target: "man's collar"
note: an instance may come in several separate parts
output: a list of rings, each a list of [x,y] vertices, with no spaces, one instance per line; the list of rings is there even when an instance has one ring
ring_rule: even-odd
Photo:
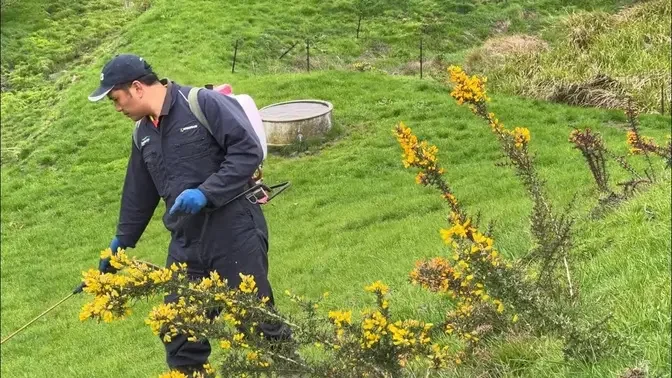
[[[166,93],[161,111],[159,116],[163,116],[168,114],[172,106],[174,97],[172,91],[173,93],[173,85],[171,81],[167,78],[160,80],[160,83],[166,87]]]

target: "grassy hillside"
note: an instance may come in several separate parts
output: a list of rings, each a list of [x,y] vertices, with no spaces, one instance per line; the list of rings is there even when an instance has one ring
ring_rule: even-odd
[[[2,137],[2,164],[26,160],[43,140],[45,131],[63,115],[54,111],[56,102],[63,101],[60,91],[73,83],[84,79],[77,67],[87,67],[97,58],[107,57],[114,52],[128,50],[143,54],[160,68],[176,66],[178,61],[193,61],[196,83],[202,84],[201,71],[208,67],[218,67],[220,74],[230,71],[235,41],[240,40],[236,65],[238,73],[251,74],[306,71],[305,39],[311,40],[311,69],[351,69],[354,62],[365,62],[391,73],[419,75],[419,34],[423,30],[424,61],[461,61],[466,49],[480,44],[489,37],[501,33],[535,33],[552,23],[554,15],[580,9],[612,11],[632,0],[582,2],[552,0],[538,1],[515,0],[504,2],[486,2],[423,0],[368,1],[369,7],[357,8],[358,0],[320,1],[227,2],[226,7],[212,1],[176,2],[155,1],[148,11],[143,13],[149,1],[132,1],[127,9],[121,0],[84,0],[75,5],[63,0],[27,0],[6,5],[2,15],[2,109],[4,123]],[[364,17],[361,24],[360,39],[355,36],[360,12]],[[282,60],[278,59],[287,49],[299,42]],[[140,15],[134,23],[127,23]]]
[[[331,291],[324,308],[349,307],[356,311],[372,305],[372,299],[362,291],[364,285],[380,278],[393,288],[393,312],[439,322],[443,312],[436,297],[407,283],[407,276],[415,260],[445,253],[437,230],[445,224],[446,208],[434,191],[415,186],[412,172],[404,171],[391,129],[400,119],[437,146],[457,195],[470,213],[482,210],[484,221],[495,220],[498,248],[509,258],[521,257],[529,248],[528,219],[531,204],[511,171],[494,165],[500,154],[490,131],[464,108],[457,107],[442,84],[409,77],[335,71],[254,75],[247,70],[231,76],[223,46],[230,46],[232,19],[216,18],[212,14],[247,15],[249,27],[234,26],[255,34],[266,24],[292,30],[291,23],[270,23],[274,13],[310,12],[314,4],[277,3],[254,5],[255,12],[245,13],[242,4],[233,3],[228,13],[219,6],[202,1],[179,4],[159,2],[120,30],[123,42],[103,41],[91,64],[78,64],[68,70],[79,79],[63,87],[49,110],[58,115],[37,139],[9,139],[26,152],[2,164],[1,331],[3,338],[65,295],[77,284],[81,271],[96,265],[98,252],[107,246],[114,230],[123,175],[130,146],[131,122],[118,115],[109,103],[91,104],[85,98],[96,85],[100,66],[115,51],[141,52],[162,75],[186,84],[231,82],[236,92],[252,94],[259,106],[291,99],[318,98],[334,103],[334,123],[345,132],[338,140],[299,158],[269,157],[265,173],[270,183],[289,179],[294,186],[265,208],[271,234],[271,278],[282,311],[294,311],[281,293],[286,289],[312,297]],[[662,183],[596,222],[585,216],[596,201],[595,187],[583,160],[566,140],[573,127],[590,127],[602,132],[609,148],[625,155],[624,116],[620,111],[575,108],[538,101],[494,95],[491,108],[507,125],[529,126],[542,177],[547,180],[552,200],[560,207],[578,193],[577,266],[585,313],[598,317],[613,311],[615,330],[627,343],[595,366],[565,362],[557,339],[519,339],[497,346],[480,364],[506,376],[563,376],[614,377],[628,367],[645,366],[653,376],[670,371],[670,174],[665,172]],[[78,295],[1,347],[2,377],[39,377],[49,370],[62,377],[153,377],[165,370],[161,343],[142,322],[152,303],[139,305],[136,312],[125,321],[108,325],[78,322],[77,315],[86,298]],[[160,265],[164,262],[168,237],[159,219],[164,209],[160,205],[148,230],[132,254]],[[646,115],[641,117],[643,132],[661,141],[670,132],[669,117]],[[3,100],[2,131],[13,132],[33,124],[5,111]],[[623,172],[611,166],[613,179],[625,178]],[[555,3],[534,2],[541,9]],[[632,163],[641,168],[642,160],[634,158]],[[468,369],[459,374],[474,376]]]
[[[401,169],[399,150],[389,130],[401,118],[438,145],[457,193],[470,211],[482,210],[486,219],[497,219],[499,248],[509,257],[521,256],[527,249],[526,217],[531,205],[510,171],[492,165],[498,154],[489,130],[451,102],[442,87],[412,80],[367,74],[323,73],[308,75],[273,76],[234,80],[235,88],[257,95],[260,104],[302,97],[321,98],[334,102],[336,122],[349,132],[344,138],[317,154],[298,159],[270,158],[267,171],[270,182],[289,179],[295,186],[265,209],[271,229],[271,277],[278,293],[288,289],[308,295],[332,292],[327,306],[363,308],[372,304],[361,288],[376,278],[392,284],[395,294],[394,311],[438,321],[442,316],[436,299],[406,283],[406,275],[416,259],[443,253],[438,234],[447,210],[434,193],[415,186],[412,174]],[[130,124],[112,113],[112,109],[85,103],[85,86],[75,86],[67,93],[80,111],[69,116],[70,122],[77,124],[99,112],[98,122],[91,126],[92,141],[73,153],[60,156],[50,168],[3,170],[2,211],[2,330],[3,336],[64,295],[76,283],[79,272],[95,264],[97,251],[105,247],[114,229],[121,180],[130,143],[128,135]],[[669,325],[669,274],[669,182],[598,224],[581,221],[581,250],[587,255],[581,279],[585,303],[601,314],[616,310],[618,331],[628,337],[632,347],[597,366],[562,365],[557,347],[538,357],[536,348],[514,349],[517,358],[532,359],[537,370],[552,365],[558,374],[571,370],[588,376],[612,376],[617,371],[647,360],[653,370],[664,371],[669,365],[667,355]],[[163,370],[161,346],[141,320],[149,305],[141,305],[136,315],[116,325],[79,324],[76,315],[85,298],[77,297],[2,347],[3,376],[34,376],[47,367],[63,370],[63,377],[118,376],[122,370],[130,376],[149,376]],[[512,124],[527,124],[532,132],[533,148],[556,200],[563,202],[578,191],[582,208],[594,204],[592,181],[580,158],[565,141],[572,126],[592,126],[604,133],[608,143],[623,152],[623,132],[616,126],[624,121],[621,113],[592,111],[505,98],[494,98],[493,110]],[[159,220],[160,207],[154,221],[133,254],[158,264],[164,260],[167,236]],[[660,138],[667,130],[667,121],[660,116],[643,117],[643,130]],[[77,359],[83,348],[93,355],[107,356],[99,359]],[[656,216],[642,225],[644,205]],[[281,309],[291,310],[287,300],[279,299]],[[499,369],[514,369],[503,358]],[[633,313],[624,305],[643,309]]]
[[[81,78],[76,72],[76,67],[90,64],[93,60],[93,51],[100,47],[101,41],[107,40],[110,46],[117,46],[124,25],[137,16],[138,10],[134,7],[124,8],[119,2],[106,0],[87,0],[76,2],[57,0],[51,1],[28,0],[7,2],[2,11],[2,32],[1,79],[0,86],[2,93],[1,110],[3,123],[1,139],[2,151],[2,163],[24,159],[30,152],[29,143],[38,141],[42,135],[61,114],[55,111],[55,105],[63,100],[60,91]]]

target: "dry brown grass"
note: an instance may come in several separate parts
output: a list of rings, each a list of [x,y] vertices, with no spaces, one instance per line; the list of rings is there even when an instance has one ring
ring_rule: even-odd
[[[434,57],[424,61],[422,65],[423,77],[431,77],[440,82],[445,82],[448,76],[447,73],[447,69],[448,65],[439,58]],[[389,73],[395,75],[420,75],[420,60],[413,60],[415,61],[410,61],[398,67],[389,70]]]
[[[410,75],[419,75],[420,69],[420,61],[412,61],[406,63],[394,71],[393,74]],[[423,71],[428,68],[428,62],[423,62]]]
[[[504,56],[514,54],[527,54],[544,50],[548,47],[547,43],[539,38],[532,36],[520,34],[515,35],[504,36],[492,38],[485,42],[482,48],[484,54],[495,56]]]
[[[491,38],[486,41],[483,46],[474,50],[467,56],[465,67],[468,70],[478,70],[478,67],[485,65],[498,64],[511,57],[531,55],[539,53],[548,49],[548,43],[537,37],[520,34],[503,36]]]
[[[624,373],[619,376],[619,378],[643,378],[647,377],[647,373],[646,370],[638,367],[634,368],[631,368],[627,369]]]
[[[594,13],[578,13],[572,14],[563,19],[559,24],[563,28],[567,30],[568,34],[568,38],[572,46],[578,50],[585,51],[589,49],[595,38],[609,26],[610,15],[603,12],[596,12]]]
[[[672,5],[669,0],[647,0],[624,8],[613,14],[602,12],[576,12],[563,17],[542,33],[546,41],[536,37],[524,35],[501,36],[489,39],[480,47],[474,50],[466,57],[464,66],[468,71],[486,76],[492,80],[494,90],[500,90],[506,93],[561,102],[573,105],[610,108],[620,107],[624,97],[630,96],[642,112],[669,112],[671,99],[670,54],[672,39],[670,31],[670,17]]]
[[[548,99],[552,101],[564,103],[571,105],[584,106],[590,106],[611,109],[621,109],[625,106],[627,93],[620,82],[606,75],[602,74],[596,76],[590,80],[582,83],[558,84],[551,88],[549,92]]]
[[[642,21],[649,17],[650,17],[651,12],[666,12],[665,6],[669,14],[670,1],[659,2],[653,1],[643,1],[626,7],[624,7],[617,13],[613,16],[613,20],[620,24],[637,21]]]

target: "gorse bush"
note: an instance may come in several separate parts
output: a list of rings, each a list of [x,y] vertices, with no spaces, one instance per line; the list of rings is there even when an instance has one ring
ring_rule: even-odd
[[[177,293],[180,297],[177,303],[159,304],[150,313],[145,323],[166,342],[179,334],[187,335],[190,341],[216,340],[223,357],[222,365],[217,369],[209,365],[189,376],[198,377],[213,376],[216,370],[226,377],[245,377],[283,373],[324,377],[394,377],[408,365],[420,365],[427,369],[440,369],[460,362],[460,354],[434,341],[430,335],[434,325],[411,319],[394,319],[390,311],[389,287],[378,281],[364,288],[375,295],[377,307],[363,312],[360,319],[353,318],[352,311],[337,310],[329,311],[327,316],[318,315],[319,301],[310,301],[289,292],[285,293],[300,307],[300,315],[290,317],[279,314],[267,306],[268,297],[258,298],[254,277],[241,274],[241,282],[237,288],[232,288],[214,272],[197,283],[187,278],[186,264],[174,264],[168,268],[160,268],[128,257],[123,250],[112,257],[109,249],[100,254],[103,258],[111,257],[111,265],[120,271],[113,274],[90,270],[84,274],[85,291],[94,295],[94,299],[82,308],[80,319],[110,322],[127,316],[133,303],[140,299],[166,293]],[[259,323],[283,322],[293,330],[292,340],[272,340],[265,337],[258,327]],[[187,377],[182,372],[172,371],[161,377]]]
[[[659,146],[652,138],[641,135],[639,129],[638,114],[638,110],[631,106],[625,111],[628,118],[629,128],[627,135],[627,142],[630,148],[631,155],[644,155],[649,163],[650,174],[653,174],[653,168],[651,165],[649,158],[649,154],[655,155],[663,159],[666,164],[666,168],[670,168],[672,165],[672,141],[668,133],[667,144],[664,146]]]
[[[534,202],[529,227],[535,243],[530,253],[517,263],[505,262],[496,248],[491,229],[481,231],[478,224],[462,209],[452,189],[443,177],[445,169],[439,165],[436,147],[418,139],[403,122],[394,131],[403,151],[403,163],[405,167],[419,168],[415,183],[438,188],[450,207],[449,228],[441,230],[442,239],[452,248],[452,261],[442,256],[418,262],[410,277],[411,282],[433,291],[445,294],[450,301],[444,326],[445,333],[455,334],[465,342],[467,357],[482,339],[506,332],[529,332],[533,334],[557,334],[565,341],[565,357],[586,360],[596,360],[607,350],[614,339],[608,331],[608,316],[596,324],[586,326],[578,314],[576,303],[577,289],[573,287],[568,260],[571,244],[573,219],[566,213],[556,214],[547,198],[543,182],[534,167],[534,159],[528,148],[531,138],[529,130],[522,127],[508,129],[487,108],[486,79],[467,75],[461,68],[453,66],[448,69],[454,88],[451,95],[460,104],[467,104],[474,113],[486,121],[497,138],[508,165],[512,166]]]
[[[486,80],[475,76],[469,77],[460,67],[450,66],[450,79],[454,84],[454,88],[451,94],[459,104],[467,103],[473,113],[485,120],[499,141],[502,151],[507,160],[505,164],[512,166],[533,201],[533,207],[531,217],[531,233],[535,241],[535,245],[525,260],[536,262],[538,266],[538,283],[549,292],[555,292],[558,298],[562,297],[560,282],[567,282],[570,297],[574,296],[569,273],[567,259],[568,249],[570,245],[572,220],[564,214],[556,214],[547,198],[543,181],[539,176],[534,166],[534,159],[527,148],[531,138],[528,128],[518,127],[508,130],[496,117],[494,113],[488,111],[487,104],[488,99],[484,88]],[[564,264],[565,272],[559,271],[560,261]],[[560,279],[566,274],[567,280]]]
[[[588,165],[600,194],[599,205],[595,210],[595,214],[599,214],[603,210],[631,197],[640,189],[657,181],[656,170],[650,155],[656,156],[665,160],[665,168],[669,168],[672,164],[672,142],[668,136],[667,145],[661,146],[649,137],[641,135],[639,130],[638,111],[630,103],[625,113],[629,124],[626,139],[631,155],[637,155],[644,156],[647,164],[643,174],[638,172],[627,160],[625,156],[618,156],[607,148],[600,134],[588,128],[584,130],[575,129],[570,133],[569,142],[573,143],[576,149],[580,150]],[[617,184],[622,188],[621,193],[617,193],[610,184],[607,163],[608,158],[614,160],[619,166],[630,174],[630,179]]]
[[[444,199],[449,203],[451,210],[450,216],[451,228],[441,230],[441,237],[453,250],[453,263],[442,257],[437,257],[427,261],[419,261],[410,276],[412,282],[432,291],[442,293],[457,301],[455,310],[448,313],[444,329],[449,334],[455,334],[470,346],[479,341],[483,334],[497,329],[501,331],[505,309],[509,307],[507,314],[516,307],[506,306],[498,295],[491,293],[502,286],[503,280],[512,276],[507,272],[512,268],[510,263],[503,262],[500,254],[493,246],[493,240],[486,231],[482,233],[463,210],[449,185],[442,177],[444,169],[439,166],[436,155],[438,149],[424,141],[420,142],[410,129],[402,123],[396,129],[397,138],[404,151],[404,166],[409,167],[421,168],[415,180],[418,184],[437,187],[441,192]],[[489,318],[487,322],[474,322],[473,318],[479,316]],[[518,314],[508,315],[512,323],[517,320]]]
[[[606,151],[603,140],[599,134],[594,132],[590,129],[581,130],[575,129],[570,135],[569,141],[575,145],[575,148],[579,149],[586,160],[596,183],[599,191],[604,194],[613,195],[608,183],[609,179],[606,167]]]

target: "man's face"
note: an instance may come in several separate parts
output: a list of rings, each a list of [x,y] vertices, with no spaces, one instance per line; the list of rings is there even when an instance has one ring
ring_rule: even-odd
[[[142,119],[146,114],[146,108],[144,103],[141,98],[142,96],[142,90],[138,84],[134,83],[129,89],[114,89],[108,93],[108,98],[114,103],[115,109],[135,121]]]

